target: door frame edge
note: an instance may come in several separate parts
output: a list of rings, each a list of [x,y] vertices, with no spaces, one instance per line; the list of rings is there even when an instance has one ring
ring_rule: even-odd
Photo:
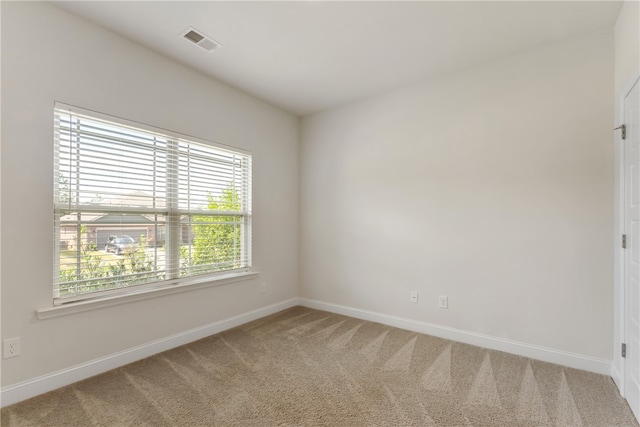
[[[621,395],[625,398],[625,368],[621,354],[621,345],[625,340],[625,323],[624,252],[620,242],[621,235],[625,233],[624,226],[624,200],[625,194],[624,179],[625,175],[624,164],[624,149],[621,137],[621,132],[615,132],[613,137],[615,165],[614,174],[614,234],[613,238],[614,250],[614,262],[613,317],[613,355],[611,369],[611,376]],[[640,70],[623,88],[620,92],[616,94],[614,117],[614,127],[620,126],[624,119],[624,101],[626,97],[636,84],[640,82]]]

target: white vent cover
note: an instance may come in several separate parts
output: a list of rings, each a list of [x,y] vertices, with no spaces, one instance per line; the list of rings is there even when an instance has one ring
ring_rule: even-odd
[[[218,49],[222,44],[207,36],[202,33],[202,32],[191,27],[190,27],[180,34],[180,36],[202,48],[209,52],[211,52]]]

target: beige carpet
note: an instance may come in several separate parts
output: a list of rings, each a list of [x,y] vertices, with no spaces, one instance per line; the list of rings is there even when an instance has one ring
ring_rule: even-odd
[[[296,307],[268,317],[3,409],[1,413],[2,426],[214,426],[241,425],[264,426],[544,426],[637,426],[635,419],[610,378],[394,328],[379,324],[300,307]]]

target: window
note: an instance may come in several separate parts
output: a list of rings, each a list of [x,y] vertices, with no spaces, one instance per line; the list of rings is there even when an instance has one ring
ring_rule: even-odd
[[[56,103],[54,111],[55,146],[54,165],[54,302],[58,304],[152,287],[161,287],[192,280],[197,276],[249,271],[251,264],[251,157],[249,153],[124,120]]]

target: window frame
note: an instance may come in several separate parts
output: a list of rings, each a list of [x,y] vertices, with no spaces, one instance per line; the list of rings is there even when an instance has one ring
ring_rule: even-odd
[[[53,307],[64,305],[117,299],[135,294],[157,293],[170,288],[185,290],[191,285],[201,287],[203,283],[228,282],[236,278],[242,280],[255,274],[252,269],[252,155],[249,151],[118,117],[55,101],[54,106],[54,230]],[[93,207],[78,203],[72,207],[70,198],[69,205],[62,205],[58,198],[59,188],[58,177],[60,173],[60,147],[58,131],[58,117],[61,114],[84,116],[85,120],[96,120],[165,138],[167,147],[166,157],[176,156],[175,161],[166,160],[166,203],[164,207],[155,209],[119,207],[111,208],[100,205],[97,211],[118,214],[147,214],[164,215],[166,219],[164,225],[167,237],[165,266],[162,271],[167,277],[142,284],[130,284],[124,287],[80,293],[68,296],[60,296],[60,263],[61,239],[60,235],[61,217],[64,213],[79,212],[91,212]],[[240,157],[242,163],[242,198],[240,210],[225,211],[184,208],[180,206],[180,190],[177,181],[181,166],[181,159],[186,158],[180,151],[182,145],[190,146],[199,146]],[[240,267],[184,276],[181,277],[180,255],[182,243],[180,232],[184,224],[182,219],[185,215],[189,218],[188,229],[191,234],[191,217],[197,216],[220,217],[224,216],[239,218],[240,242]],[[76,260],[80,258],[80,248],[77,248]],[[83,221],[78,221],[79,231]],[[75,197],[79,199],[79,190]]]

